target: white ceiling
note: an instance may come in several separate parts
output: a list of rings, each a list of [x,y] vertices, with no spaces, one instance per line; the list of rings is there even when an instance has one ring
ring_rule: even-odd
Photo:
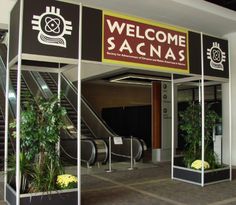
[[[236,12],[216,5],[202,0],[60,0],[58,1],[72,2],[77,4],[80,2],[85,5],[97,8],[112,10],[118,12],[148,19],[178,26],[184,27],[189,29],[221,37],[226,34],[236,32]],[[17,0],[0,0],[1,9],[0,16],[2,21],[9,16],[4,13],[8,13],[16,1]]]
[[[169,24],[176,25],[187,28],[193,30],[221,37],[227,33],[236,32],[236,12],[201,0],[62,0],[64,1],[81,2],[82,4],[97,8],[113,10],[114,11],[149,19]]]

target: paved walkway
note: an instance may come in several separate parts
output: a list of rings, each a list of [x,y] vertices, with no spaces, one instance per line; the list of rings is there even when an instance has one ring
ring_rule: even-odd
[[[170,168],[169,164],[163,163],[162,164],[154,165],[148,168],[141,168],[133,171],[121,170],[111,173],[93,173],[82,175],[82,205],[144,205],[146,204],[151,205],[227,205],[236,205],[236,180],[207,186],[203,188],[199,186],[185,183],[170,179]]]
[[[236,205],[236,180],[229,182],[225,182],[207,186],[203,188],[197,185],[193,185],[170,179],[170,165],[167,163],[162,163],[154,165],[152,164],[137,164],[139,168],[132,171],[128,171],[129,164],[125,163],[119,163],[114,166],[117,171],[110,173],[106,173],[103,169],[107,167],[95,168],[89,169],[83,167],[81,172],[82,174],[81,179],[82,191],[81,195],[82,199],[82,205],[159,205]],[[0,179],[0,205],[6,205],[3,201],[3,183]],[[74,168],[67,169],[72,173],[76,172]]]
[[[4,176],[3,172],[0,172],[0,205],[5,205],[6,203],[5,204],[3,200],[4,198]]]

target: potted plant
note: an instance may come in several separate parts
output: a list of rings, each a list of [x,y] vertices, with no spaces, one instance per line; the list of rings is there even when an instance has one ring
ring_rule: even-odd
[[[201,184],[202,182],[201,172],[202,168],[202,109],[201,104],[192,102],[190,102],[188,107],[184,111],[179,113],[180,122],[179,125],[180,130],[181,130],[185,140],[185,145],[183,154],[183,158],[176,158],[174,164],[174,178],[190,181],[194,183]],[[214,126],[222,120],[215,111],[211,109],[209,105],[205,104],[205,116],[204,139],[204,184],[210,183],[223,180],[229,179],[229,167],[223,167],[218,163],[217,156],[214,152],[213,145],[213,132]]]
[[[179,113],[180,119],[180,129],[184,134],[184,138],[186,143],[184,153],[184,160],[185,166],[190,168],[192,164],[195,160],[201,159],[202,149],[201,150],[202,142],[202,121],[201,108],[201,104],[192,102],[190,102],[186,110]],[[213,110],[211,110],[209,106],[205,106],[205,128],[204,145],[205,161],[209,163],[211,169],[213,169],[219,166],[217,162],[217,157],[213,149],[213,129],[216,123],[220,121],[220,118],[217,113]]]
[[[24,109],[21,113],[20,147],[20,163],[21,181],[20,185],[21,199],[21,204],[34,204],[34,201],[41,200],[41,203],[50,204],[54,204],[54,200],[58,204],[76,204],[76,190],[73,191],[72,195],[74,199],[73,201],[69,195],[69,191],[64,194],[55,190],[71,188],[76,188],[76,178],[73,178],[72,186],[62,187],[57,178],[64,173],[64,171],[60,161],[57,146],[59,142],[60,135],[60,131],[64,126],[64,117],[66,114],[65,108],[61,107],[58,100],[58,96],[56,94],[51,98],[46,100],[42,98],[40,98],[36,101],[30,99],[23,104]],[[13,189],[9,187],[8,191],[14,192],[14,185],[15,187],[14,177],[9,177],[9,183]],[[9,174],[9,176],[15,176],[14,165],[13,168]],[[9,126],[14,129],[17,123],[13,122]],[[8,198],[9,204],[14,204],[14,200]],[[58,200],[57,193],[61,193],[59,197],[65,200]],[[69,201],[67,201],[66,196],[69,196]],[[15,135],[14,131],[12,135]],[[14,162],[14,157],[12,161]]]

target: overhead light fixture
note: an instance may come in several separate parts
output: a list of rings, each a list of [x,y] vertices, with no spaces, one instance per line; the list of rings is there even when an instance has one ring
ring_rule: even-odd
[[[109,79],[109,82],[116,83],[129,84],[136,85],[140,85],[151,86],[152,82],[155,81],[170,81],[170,78],[166,77],[156,76],[149,75],[133,74],[124,74],[122,75],[118,75],[120,76],[113,77]]]

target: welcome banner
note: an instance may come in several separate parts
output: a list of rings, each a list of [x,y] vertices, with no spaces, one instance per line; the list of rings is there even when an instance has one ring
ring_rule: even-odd
[[[110,12],[103,11],[103,40],[102,61],[104,62],[138,66],[139,67],[156,68],[166,70],[177,70],[180,72],[189,73],[188,50],[188,31],[184,29],[181,29],[154,22],[152,22],[141,19],[114,14]]]

